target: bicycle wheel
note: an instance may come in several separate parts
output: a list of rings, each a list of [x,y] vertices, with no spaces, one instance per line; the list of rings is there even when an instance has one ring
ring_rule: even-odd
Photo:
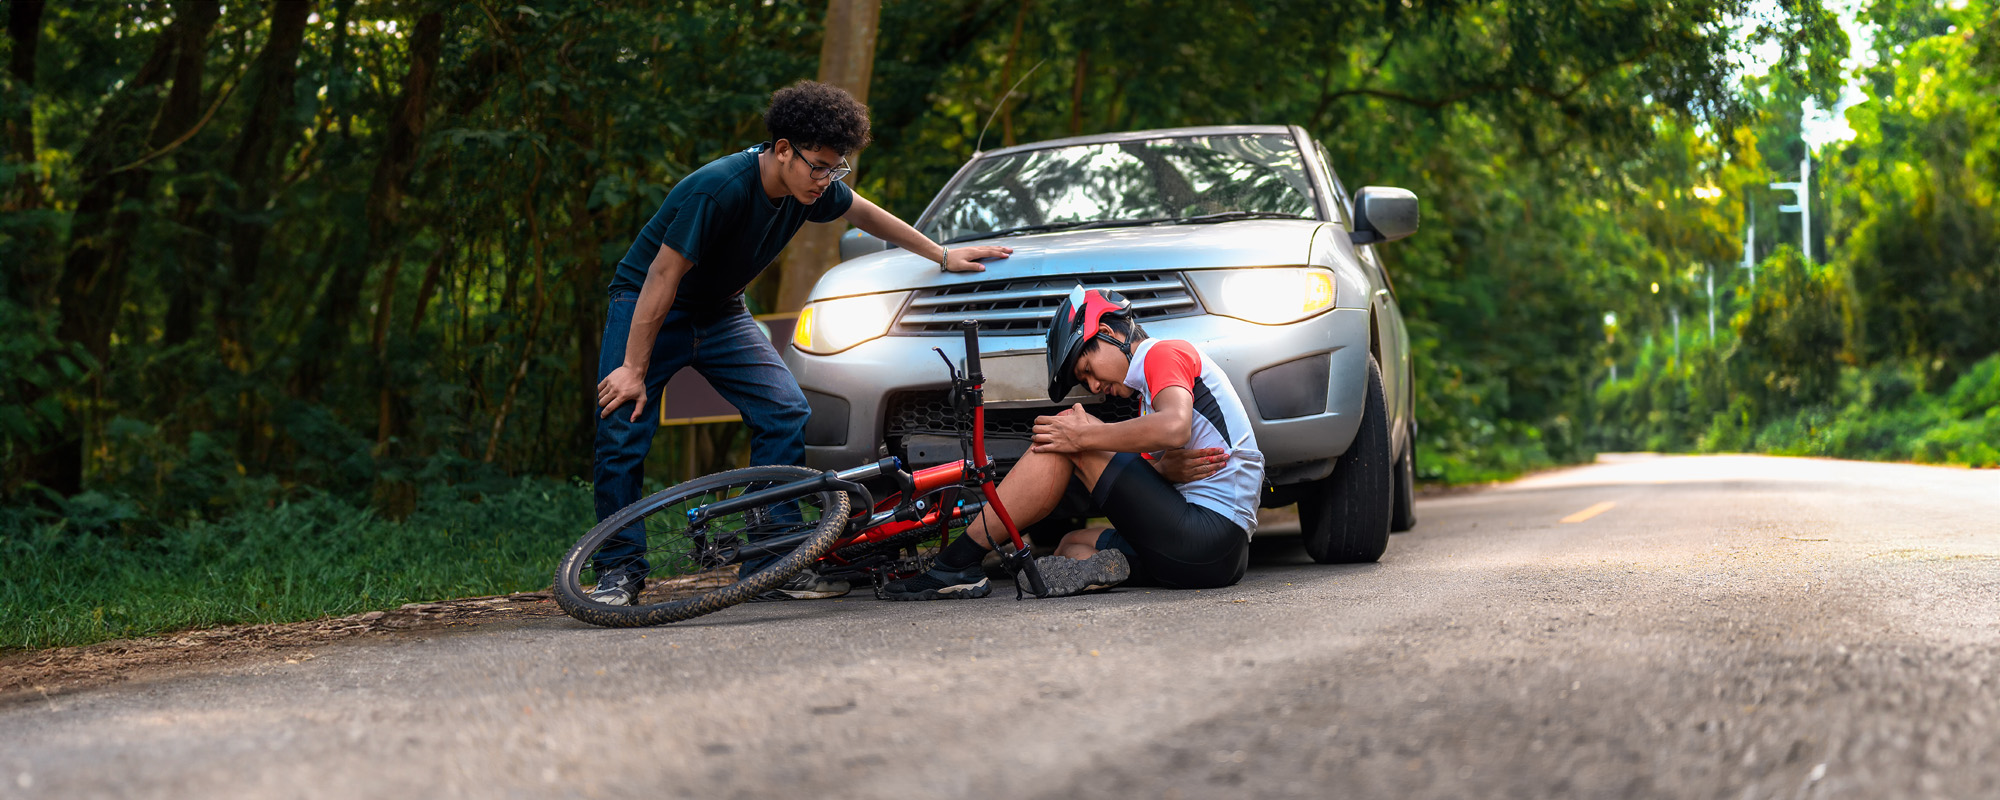
[[[826,554],[845,527],[852,502],[845,492],[822,491],[709,519],[700,529],[689,527],[688,510],[779,484],[815,477],[821,473],[803,467],[765,466],[726,471],[679,484],[639,501],[598,523],[564,556],[555,575],[555,599],[565,613],[587,623],[609,627],[649,626],[681,621],[735,605],[770,590]],[[588,597],[601,569],[638,569],[648,582],[634,606],[615,606],[595,602]],[[738,564],[781,555],[770,567],[749,576],[739,574]]]

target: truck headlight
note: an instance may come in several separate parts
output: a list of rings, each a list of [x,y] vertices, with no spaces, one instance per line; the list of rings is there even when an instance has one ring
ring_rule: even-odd
[[[1335,280],[1331,270],[1309,267],[1267,267],[1261,268],[1191,271],[1186,274],[1209,312],[1260,324],[1271,325],[1291,323],[1315,315],[1333,307],[1335,300]]]
[[[840,352],[885,334],[910,293],[906,291],[830,299],[811,302],[801,311],[794,329],[793,342],[796,347],[810,353],[824,355]]]

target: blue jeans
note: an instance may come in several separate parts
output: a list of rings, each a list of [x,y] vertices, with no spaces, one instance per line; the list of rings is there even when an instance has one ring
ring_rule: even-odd
[[[645,378],[647,403],[638,421],[632,421],[630,404],[597,421],[593,476],[596,515],[600,521],[641,499],[643,463],[659,425],[663,386],[683,367],[691,366],[740,412],[751,433],[752,465],[802,465],[804,460],[803,428],[811,411],[796,380],[748,312],[740,309],[711,320],[699,321],[683,309],[670,310],[656,338]],[[599,381],[623,364],[638,294],[629,290],[612,294],[600,352]],[[643,520],[616,534],[593,558],[599,570],[626,566],[648,571]]]

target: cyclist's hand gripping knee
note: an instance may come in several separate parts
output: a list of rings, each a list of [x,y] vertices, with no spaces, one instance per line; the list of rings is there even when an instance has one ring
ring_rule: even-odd
[[[1083,430],[1103,423],[1084,410],[1081,402],[1053,416],[1042,416],[1035,419],[1033,429],[1032,450],[1038,452],[1075,453],[1087,450],[1082,441]]]

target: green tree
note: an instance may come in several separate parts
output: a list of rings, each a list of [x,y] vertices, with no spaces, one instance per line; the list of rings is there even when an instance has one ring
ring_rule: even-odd
[[[10,6],[7,79],[10,188],[0,239],[19,316],[56,337],[33,348],[41,382],[9,385],[9,402],[56,411],[10,429],[7,487],[117,488],[160,508],[211,514],[239,500],[207,489],[216,470],[284,492],[327,491],[403,509],[417,480],[472,481],[483,471],[576,475],[588,468],[589,414],[607,267],[682,174],[762,137],[759,114],[771,89],[820,72],[825,4],[726,0],[596,4],[562,0],[506,5],[329,1],[182,7]],[[978,147],[1098,131],[1218,123],[1300,122],[1325,142],[1349,183],[1404,184],[1425,197],[1426,233],[1388,255],[1424,363],[1426,452],[1475,470],[1578,455],[1593,386],[1609,353],[1598,319],[1620,309],[1636,328],[1656,322],[1627,301],[1641,286],[1729,249],[1733,214],[1687,190],[1726,177],[1757,98],[1738,91],[1731,62],[1745,36],[1779,41],[1793,84],[1826,93],[1842,35],[1818,4],[1790,5],[1740,31],[1748,2],[1383,3],[1373,6],[1161,0],[1136,6],[1059,0],[950,0],[883,3],[870,92],[877,138],[857,188],[909,218]],[[732,428],[665,433],[706,469],[731,460]],[[779,287],[767,279],[751,292],[769,310]]]
[[[1755,391],[1759,409],[1790,410],[1806,405],[1831,403],[1837,396],[1840,370],[1845,354],[1844,323],[1848,293],[1835,266],[1806,264],[1797,249],[1784,247],[1760,265],[1760,289],[1732,322],[1737,344],[1730,358],[1739,386]]]
[[[1840,232],[1843,267],[1852,275],[1855,309],[1850,334],[1855,354],[1864,361],[1909,360],[1925,365],[1935,384],[1946,385],[1973,362],[2000,349],[2000,177],[2000,81],[1990,66],[2000,11],[1990,5],[1953,10],[1928,4],[1883,2],[1874,8],[1878,65],[1866,72],[1868,101],[1848,112],[1858,136],[1840,152],[1844,180],[1835,200],[1853,226]]]

